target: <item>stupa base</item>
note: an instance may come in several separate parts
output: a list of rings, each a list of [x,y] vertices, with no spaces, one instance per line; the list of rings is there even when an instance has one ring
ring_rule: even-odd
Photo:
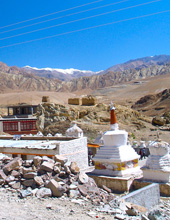
[[[88,175],[89,176],[94,179],[97,185],[102,188],[103,185],[107,186],[109,188],[114,192],[116,193],[120,193],[129,192],[130,189],[133,183],[134,179],[135,178],[131,176],[127,177],[115,177],[100,175],[96,174],[92,172],[91,173],[87,173]]]
[[[142,177],[142,172],[139,166],[137,166],[137,167],[125,169],[126,170],[118,170],[102,169],[96,169],[92,172],[94,173],[92,174],[101,175],[112,177],[131,177],[138,178]]]
[[[169,172],[167,171],[158,170],[148,169],[144,167],[142,168],[143,174],[143,179],[145,180],[154,181],[166,183],[170,183],[170,170]]]

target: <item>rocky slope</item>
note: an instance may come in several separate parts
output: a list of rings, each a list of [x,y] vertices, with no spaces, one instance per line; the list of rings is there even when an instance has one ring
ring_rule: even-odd
[[[68,91],[72,92],[80,90],[91,89],[89,90],[94,90],[107,87],[110,87],[117,84],[128,82],[134,80],[143,79],[148,77],[152,77],[160,75],[162,75],[170,73],[170,64],[167,64],[163,65],[159,65],[151,66],[147,68],[143,68],[138,70],[134,69],[129,69],[122,72],[114,72],[110,71],[107,73],[103,75],[97,75],[90,77],[82,77],[79,79],[75,79],[68,82],[63,82],[59,87],[57,91]]]
[[[45,77],[50,79],[54,79],[56,78],[63,81],[67,81],[75,78],[79,78],[85,76],[91,76],[96,74],[96,72],[83,70],[73,69],[74,68],[67,69],[63,69],[45,68],[41,68],[41,69],[33,67],[25,66],[27,67],[20,68],[23,70],[28,73],[31,73],[37,76],[41,77]]]
[[[156,94],[151,94],[143,97],[138,100],[132,107],[134,109],[140,111],[142,111],[144,114],[152,116],[156,115],[160,115],[161,116],[165,113],[169,111],[170,103],[170,89],[165,89],[167,90],[163,90],[163,91]]]
[[[157,56],[153,56],[141,58],[133,60],[128,61],[124,63],[115,65],[111,67],[104,71],[103,72],[102,74],[111,71],[117,72],[124,71],[130,69],[139,69],[146,68],[150,66],[158,65],[162,65],[166,64],[170,62],[170,56],[168,55],[159,55]]]
[[[1,62],[0,63],[0,92],[4,92],[17,90],[26,91],[54,91],[56,90],[58,85],[60,82],[60,80],[56,79],[51,80],[46,78],[39,77],[32,74],[29,74],[21,70],[20,68],[16,67],[9,67],[5,64]]]
[[[166,63],[170,61],[170,56],[163,55],[150,58],[147,57],[125,63],[106,70],[97,75],[96,74],[92,76],[80,77],[85,74],[90,75],[94,73],[90,71],[82,71],[73,69],[65,70],[60,70],[55,69],[53,72],[51,68],[42,69],[40,70],[36,68],[28,68],[8,67],[5,63],[0,62],[0,66],[1,92],[4,92],[10,90],[43,91],[41,90],[50,91],[67,91],[71,92],[83,90],[93,90],[109,87],[118,84],[146,78],[165,74],[170,73],[170,63]],[[61,83],[60,79],[61,80],[68,80]],[[69,80],[73,78],[76,79]]]

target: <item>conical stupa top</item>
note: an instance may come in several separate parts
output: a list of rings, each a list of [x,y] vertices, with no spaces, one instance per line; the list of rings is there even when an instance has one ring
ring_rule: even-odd
[[[110,108],[110,120],[111,130],[117,130],[118,129],[118,125],[116,116],[115,111],[116,108],[114,106],[112,102],[111,101]]]
[[[116,124],[117,122],[116,114],[115,113],[115,109],[116,109],[111,101],[110,108],[111,113],[110,120],[110,124]]]

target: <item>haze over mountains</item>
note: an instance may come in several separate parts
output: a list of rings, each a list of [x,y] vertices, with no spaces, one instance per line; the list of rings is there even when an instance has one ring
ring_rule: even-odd
[[[129,61],[125,63],[112,66],[106,70],[98,72],[88,71],[83,71],[75,69],[68,69],[64,70],[60,69],[44,68],[40,69],[27,66],[22,68],[15,67],[10,67],[0,61],[0,91],[3,92],[12,90],[31,91],[66,91],[71,92],[88,89],[92,90],[99,89],[112,86],[118,84],[128,82],[134,80],[142,79],[155,76],[162,75],[170,73],[170,55],[158,55],[160,56],[146,57]]]

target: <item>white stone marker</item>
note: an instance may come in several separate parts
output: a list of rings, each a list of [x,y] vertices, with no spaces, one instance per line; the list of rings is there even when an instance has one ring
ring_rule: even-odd
[[[127,144],[128,134],[127,132],[123,130],[119,130],[117,121],[115,113],[115,107],[113,106],[112,105],[110,109],[111,113],[111,130],[105,132],[103,136],[104,146],[105,147],[101,147],[93,159],[93,160],[95,164],[95,170],[92,172],[95,174],[110,176],[127,177],[132,176],[137,177],[141,177],[142,173],[138,164],[139,156],[131,146],[131,145]]]
[[[156,141],[151,143],[150,142],[149,148],[150,154],[146,162],[146,166],[142,168],[143,172],[143,179],[146,180],[161,182],[167,183],[170,182],[170,162],[169,145],[168,143],[161,141]]]

